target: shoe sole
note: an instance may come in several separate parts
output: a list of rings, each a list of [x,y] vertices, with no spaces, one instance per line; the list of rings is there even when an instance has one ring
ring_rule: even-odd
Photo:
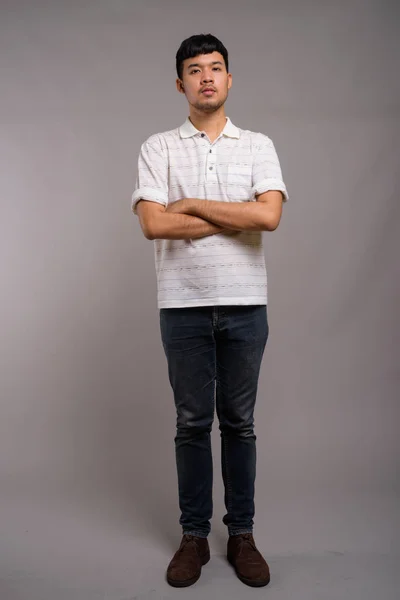
[[[269,584],[270,582],[270,577],[265,581],[256,581],[243,577],[237,570],[233,562],[228,558],[228,562],[231,564],[234,569],[236,574],[240,581],[241,581],[245,584],[251,587],[263,587]]]
[[[201,568],[199,574],[189,580],[181,581],[170,579],[167,575],[167,581],[171,586],[179,588],[186,587],[190,586],[197,582],[200,577],[201,573]],[[208,552],[202,559],[202,566],[203,566],[209,562],[210,558],[210,553]]]

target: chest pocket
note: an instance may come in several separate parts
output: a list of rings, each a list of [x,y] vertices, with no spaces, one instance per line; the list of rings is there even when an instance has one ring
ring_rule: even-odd
[[[227,177],[227,182],[230,195],[237,196],[241,200],[250,198],[249,197],[252,186],[252,164],[236,164],[233,162],[228,164]]]

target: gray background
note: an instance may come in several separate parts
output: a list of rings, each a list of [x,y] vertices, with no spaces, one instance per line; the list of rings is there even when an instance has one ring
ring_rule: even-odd
[[[0,17],[1,117],[0,239],[1,247],[0,596],[2,600],[146,600],[217,597],[286,599],[397,598],[399,547],[399,237],[399,10],[396,1],[304,1],[188,2],[173,0],[54,2],[2,0]],[[170,588],[164,580],[166,567],[180,540],[174,449],[175,412],[159,330],[153,244],[144,238],[130,205],[140,145],[150,134],[179,126],[188,114],[187,101],[175,89],[175,54],[183,38],[210,31],[228,46],[233,83],[225,110],[236,125],[268,134],[276,145],[290,197],[277,232],[264,235],[268,267],[270,336],[262,368],[256,414],[258,461],[255,538],[271,565],[271,586],[254,591],[239,582],[224,558],[226,539],[217,422],[213,432],[215,471],[215,509],[210,543],[213,556],[196,585],[183,591]]]

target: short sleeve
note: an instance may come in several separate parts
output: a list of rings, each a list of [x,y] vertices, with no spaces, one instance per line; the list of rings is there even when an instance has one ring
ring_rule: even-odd
[[[282,192],[283,196],[283,201],[286,202],[289,198],[285,184],[282,177],[281,167],[275,147],[271,139],[267,136],[263,134],[258,134],[258,138],[255,145],[255,155],[253,161],[253,186],[251,192],[251,196],[250,200],[254,201],[258,195],[271,190],[278,190]]]
[[[137,214],[136,207],[140,199],[156,202],[165,206],[168,204],[168,165],[167,158],[163,149],[157,136],[152,136],[141,145],[138,161],[138,172],[134,191],[132,195],[131,204],[131,208],[134,214]]]

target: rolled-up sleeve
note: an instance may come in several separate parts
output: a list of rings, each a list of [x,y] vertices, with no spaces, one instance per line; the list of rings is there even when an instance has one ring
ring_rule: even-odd
[[[257,140],[253,162],[253,183],[250,200],[256,200],[256,195],[272,190],[277,190],[282,192],[283,196],[283,201],[286,202],[289,198],[285,184],[283,180],[281,168],[278,156],[273,141],[267,136],[260,133]]]
[[[133,213],[137,215],[137,204],[141,199],[155,202],[166,206],[168,203],[168,164],[166,154],[160,143],[157,135],[151,137],[142,144],[139,155],[138,162],[138,169],[135,187],[131,200],[131,208]]]

